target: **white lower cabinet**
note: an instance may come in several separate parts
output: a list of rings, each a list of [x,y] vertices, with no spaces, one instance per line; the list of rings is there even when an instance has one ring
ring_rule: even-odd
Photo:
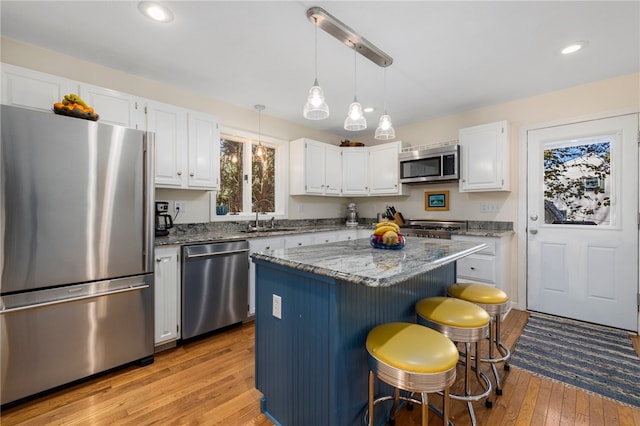
[[[496,286],[504,291],[509,295],[510,291],[509,281],[509,251],[508,249],[510,236],[492,237],[461,235],[452,235],[452,240],[464,241],[482,243],[486,243],[487,247],[480,251],[465,257],[457,261],[457,282],[474,282],[487,284]]]
[[[155,248],[155,303],[155,332],[154,341],[156,346],[162,345],[180,338],[180,299],[181,295],[180,286],[181,281],[180,252],[180,246],[163,246]]]
[[[271,250],[283,248],[284,246],[284,238],[280,237],[274,238],[261,238],[249,239],[249,249],[250,253],[263,252]],[[251,316],[255,315],[255,308],[256,304],[255,297],[255,264],[250,260],[248,298],[249,307],[248,305],[248,316]]]

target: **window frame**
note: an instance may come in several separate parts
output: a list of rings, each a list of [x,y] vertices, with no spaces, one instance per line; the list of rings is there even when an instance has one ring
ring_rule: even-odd
[[[251,164],[252,158],[251,146],[259,142],[264,146],[275,150],[274,166],[275,170],[274,180],[275,184],[275,212],[269,212],[259,216],[260,220],[265,220],[274,217],[278,219],[288,219],[288,204],[289,182],[288,169],[289,147],[288,141],[247,131],[221,126],[220,131],[220,139],[229,139],[243,143],[243,173],[249,176],[248,181],[243,181],[243,212],[236,215],[216,215],[216,200],[218,191],[210,191],[210,222],[248,221],[255,220],[255,212],[251,213],[245,209],[251,206],[252,172]]]

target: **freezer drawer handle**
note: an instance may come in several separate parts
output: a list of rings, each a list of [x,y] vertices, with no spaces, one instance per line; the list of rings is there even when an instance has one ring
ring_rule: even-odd
[[[206,253],[190,255],[187,255],[187,259],[206,257],[211,257],[221,255],[229,254],[233,254],[246,252],[250,251],[247,249],[243,249],[241,250],[235,250],[225,251]]]
[[[102,293],[95,293],[77,297],[69,298],[29,305],[6,309],[0,309],[0,314],[4,314],[49,306],[93,298],[134,291],[141,290],[149,287],[148,283],[143,285],[137,285]]]

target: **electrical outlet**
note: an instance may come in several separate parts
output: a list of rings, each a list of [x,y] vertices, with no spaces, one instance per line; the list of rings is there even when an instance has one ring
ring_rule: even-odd
[[[186,202],[182,201],[174,201],[174,210],[177,214],[178,212],[182,213],[186,212]]]
[[[279,319],[283,318],[282,317],[282,301],[281,297],[275,294],[273,294],[272,313],[273,316]]]
[[[483,213],[496,213],[500,211],[500,203],[498,202],[482,202],[480,205],[480,212]]]

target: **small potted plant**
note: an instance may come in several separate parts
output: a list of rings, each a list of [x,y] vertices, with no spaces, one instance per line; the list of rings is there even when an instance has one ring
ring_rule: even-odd
[[[224,215],[228,214],[228,198],[220,192],[219,192],[217,196],[216,204],[216,214],[219,215]]]

